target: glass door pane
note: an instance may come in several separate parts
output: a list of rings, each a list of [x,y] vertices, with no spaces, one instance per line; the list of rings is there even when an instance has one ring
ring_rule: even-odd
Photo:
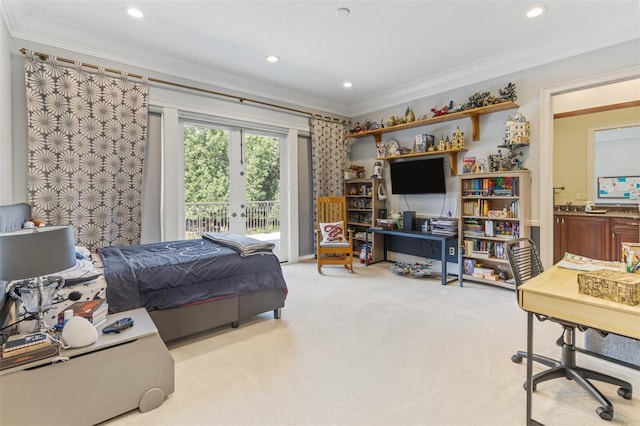
[[[185,238],[199,238],[203,232],[229,232],[275,243],[275,251],[281,261],[287,260],[282,257],[286,251],[281,240],[280,218],[281,214],[281,136],[246,131],[235,128],[226,129],[219,126],[196,123],[184,123],[184,132]]]
[[[280,170],[280,137],[243,131],[243,161],[246,179],[245,192],[245,211],[246,235],[254,238],[275,243],[275,249],[276,253],[282,252],[281,247],[280,228],[281,204],[280,189],[281,185]]]
[[[229,206],[230,198],[230,131],[198,124],[184,123],[184,166],[185,174],[184,178],[185,228],[185,238],[199,238],[203,232],[229,232],[230,212]]]

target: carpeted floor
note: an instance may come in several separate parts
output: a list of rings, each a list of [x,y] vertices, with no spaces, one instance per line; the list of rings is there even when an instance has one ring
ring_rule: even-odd
[[[518,308],[514,291],[468,282],[462,289],[455,282],[443,287],[438,280],[399,277],[390,272],[388,262],[365,267],[358,263],[353,274],[340,267],[323,267],[323,275],[317,274],[315,262],[282,266],[290,292],[281,320],[274,320],[271,314],[264,314],[236,329],[225,327],[171,344],[169,348],[175,360],[176,389],[159,408],[144,414],[135,410],[106,423],[114,425],[523,425],[525,418],[525,364],[514,364],[510,358],[515,350],[526,348],[526,314]],[[548,425],[607,425],[595,412],[598,403],[572,381],[560,379],[539,385],[533,399],[533,418]],[[578,364],[629,380],[637,390],[631,401],[619,397],[613,385],[602,384],[598,387],[613,403],[615,412],[611,425],[640,425],[640,372],[578,353]],[[561,335],[561,327],[552,323],[536,323],[534,344],[537,352],[556,358],[560,353],[554,341]],[[544,368],[534,364],[534,372]]]

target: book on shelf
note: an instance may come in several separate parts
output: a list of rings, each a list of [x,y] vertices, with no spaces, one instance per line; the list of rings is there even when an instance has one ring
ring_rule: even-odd
[[[476,263],[474,259],[464,259],[463,262],[463,274],[470,275],[472,275],[474,271]]]
[[[0,370],[3,370],[48,358],[52,358],[59,355],[59,343],[55,342],[50,342],[50,344],[30,351],[20,355],[7,358],[0,359]]]
[[[4,359],[14,357],[48,346],[52,344],[50,337],[45,333],[38,332],[25,335],[17,335],[9,336],[8,340],[2,347],[2,358]]]
[[[498,281],[498,276],[496,275],[483,274],[481,273],[475,272],[471,275],[476,278],[480,278],[493,281]]]
[[[108,313],[108,304],[105,299],[91,299],[93,300],[79,301],[74,303],[64,310],[72,310],[74,316],[80,316],[86,319],[94,325],[98,325],[105,320]],[[61,311],[58,315],[58,319],[57,328],[64,326],[64,311]]]
[[[495,271],[493,269],[484,267],[476,266],[474,269],[474,273],[485,275],[494,275],[495,273]]]
[[[478,258],[489,259],[491,254],[489,251],[477,250],[473,250],[475,251],[471,251],[471,253],[474,257]]]

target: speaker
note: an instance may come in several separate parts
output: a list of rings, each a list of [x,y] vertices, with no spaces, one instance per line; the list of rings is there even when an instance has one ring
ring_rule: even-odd
[[[73,348],[80,348],[95,343],[98,339],[98,335],[96,329],[91,322],[84,318],[79,316],[75,316],[68,320],[64,326],[62,332],[62,338],[66,344]]]
[[[415,226],[415,211],[404,211],[403,214],[403,230],[407,230],[409,231],[414,230]]]
[[[378,210],[378,218],[381,219],[386,219],[387,217],[387,209],[382,208]]]

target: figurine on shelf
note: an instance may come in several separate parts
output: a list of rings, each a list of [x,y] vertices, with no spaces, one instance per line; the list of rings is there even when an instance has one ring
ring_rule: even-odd
[[[415,115],[411,108],[409,107],[407,107],[405,114],[405,122],[407,122],[407,123],[415,121]]]
[[[443,108],[438,110],[435,107],[431,108],[431,111],[434,112],[434,117],[445,115],[449,113],[449,108],[448,106],[444,106]]]
[[[441,135],[441,138],[438,144],[438,148],[437,146],[438,151],[442,151],[445,150],[445,142]]]
[[[351,134],[354,134],[359,133],[363,131],[363,127],[361,126],[359,122],[357,122],[354,128],[349,130],[350,135]]]
[[[377,143],[376,141],[377,157],[381,158],[386,156],[386,148],[384,142],[380,141],[378,141]]]
[[[518,112],[509,118],[505,124],[505,135],[503,140],[505,145],[516,144],[528,144],[529,142],[530,123],[526,119],[520,112]]]
[[[465,144],[464,137],[464,133],[460,131],[459,126],[453,134],[453,142],[452,147],[455,149],[460,149],[464,148]]]
[[[514,84],[510,82],[504,89],[500,89],[499,92],[501,101],[505,102],[509,101],[513,102],[517,99],[516,90],[515,84]]]

